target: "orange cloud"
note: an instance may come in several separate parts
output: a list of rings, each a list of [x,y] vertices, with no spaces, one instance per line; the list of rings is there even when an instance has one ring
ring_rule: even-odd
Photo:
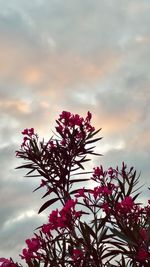
[[[43,74],[42,70],[39,68],[35,66],[30,66],[26,68],[24,68],[26,69],[22,71],[22,79],[23,79],[25,83],[32,85],[36,85],[37,84],[41,81]]]
[[[102,111],[99,107],[98,110],[95,110],[95,119],[96,125],[99,125],[99,127],[102,127],[104,135],[108,135],[111,136],[111,134],[119,134],[117,133],[123,134],[128,132],[132,127],[132,125],[135,125],[138,121],[140,119],[141,113],[140,115],[140,110],[132,109],[127,110],[129,111],[123,111],[118,114],[114,113],[111,114],[111,112],[107,113],[104,109]],[[99,115],[96,115],[97,114]]]
[[[8,37],[3,39],[0,45],[0,65],[1,77],[5,80],[15,83],[30,86],[33,88],[37,86],[42,86],[41,92],[48,95],[50,90],[60,90],[70,86],[75,83],[92,83],[100,80],[104,78],[113,72],[120,62],[120,56],[112,51],[107,51],[101,55],[96,55],[92,58],[88,58],[84,56],[79,55],[76,51],[64,51],[63,55],[62,52],[58,51],[48,52],[42,53],[41,50],[38,51],[39,48],[35,48],[31,46],[27,43],[23,43],[23,40],[16,40],[11,41]]]
[[[30,104],[24,101],[18,100],[17,99],[15,100],[11,99],[13,100],[5,99],[7,100],[1,100],[0,103],[0,108],[3,108],[1,109],[6,110],[10,112],[10,113],[14,111],[15,111],[28,114],[29,112],[30,114]]]

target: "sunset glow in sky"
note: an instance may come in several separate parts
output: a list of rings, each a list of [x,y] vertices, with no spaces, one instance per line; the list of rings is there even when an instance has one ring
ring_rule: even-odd
[[[102,163],[106,167],[120,165],[123,160],[130,166],[134,165],[138,173],[142,172],[140,185],[144,184],[141,198],[144,202],[149,195],[147,188],[150,184],[149,177],[150,169],[149,165],[150,159],[150,65],[150,0],[64,0],[34,0],[30,1],[20,0],[14,0],[8,1],[0,0],[0,115],[0,179],[1,183],[0,190],[0,257],[12,257],[17,260],[24,244],[24,240],[32,235],[33,231],[47,219],[46,215],[37,215],[38,210],[42,203],[41,193],[32,193],[39,181],[24,178],[25,172],[15,169],[20,163],[15,156],[15,151],[20,146],[22,129],[31,127],[35,128],[41,138],[45,137],[47,139],[51,136],[55,126],[55,121],[61,112],[65,110],[85,116],[88,110],[93,113],[92,124],[97,128],[103,128],[99,135],[104,137],[97,147],[97,151],[105,156],[91,160],[91,168]]]

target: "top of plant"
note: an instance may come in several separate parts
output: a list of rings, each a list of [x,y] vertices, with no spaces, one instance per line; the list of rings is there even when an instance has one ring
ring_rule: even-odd
[[[63,205],[70,197],[72,192],[71,189],[75,183],[76,184],[89,180],[89,178],[80,178],[76,179],[72,176],[75,175],[79,169],[84,170],[84,163],[90,160],[87,156],[88,154],[101,155],[94,152],[94,148],[93,143],[100,140],[101,137],[95,139],[93,138],[101,129],[95,131],[95,129],[91,124],[92,113],[87,112],[87,116],[84,118],[76,114],[72,114],[64,110],[56,121],[57,126],[55,128],[57,133],[53,136],[46,143],[44,140],[40,141],[38,136],[33,128],[29,129],[25,129],[22,133],[24,137],[23,142],[20,149],[16,152],[16,156],[23,159],[28,162],[17,168],[25,168],[29,170],[25,176],[32,177],[42,177],[40,186],[34,190],[36,190],[44,186],[48,189],[44,197],[53,193],[55,197],[42,206],[39,212],[43,211],[46,208],[55,202],[59,199]]]

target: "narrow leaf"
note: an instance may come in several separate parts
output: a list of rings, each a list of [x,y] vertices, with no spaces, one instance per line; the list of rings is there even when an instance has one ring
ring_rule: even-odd
[[[59,198],[55,198],[50,200],[46,202],[45,202],[39,210],[38,213],[40,213],[47,208],[57,201]]]

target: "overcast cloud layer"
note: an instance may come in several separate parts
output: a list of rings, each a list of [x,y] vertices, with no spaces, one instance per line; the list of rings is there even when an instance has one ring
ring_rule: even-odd
[[[145,184],[143,202],[149,197],[147,188],[150,184],[149,180],[150,122],[150,70],[149,66],[150,58],[150,0],[128,0],[51,0],[35,0],[31,1],[19,0],[6,1],[0,0],[0,115],[0,180],[1,184],[0,191],[0,257],[13,257],[17,260],[26,238],[31,236],[34,229],[47,219],[36,214],[42,202],[40,193],[31,194],[38,181],[23,178],[24,172],[13,169],[21,163],[15,158],[15,151],[19,146],[21,139],[20,131],[25,128],[34,127],[41,136],[49,137],[54,126],[54,121],[63,110],[67,110],[73,113],[78,113],[85,116],[89,109],[93,114],[93,123],[97,128],[102,127],[101,135],[105,137],[96,149],[105,156],[91,162],[97,165],[102,164],[106,167],[120,165],[123,160],[130,165],[134,165],[138,172],[141,172],[141,184]]]

